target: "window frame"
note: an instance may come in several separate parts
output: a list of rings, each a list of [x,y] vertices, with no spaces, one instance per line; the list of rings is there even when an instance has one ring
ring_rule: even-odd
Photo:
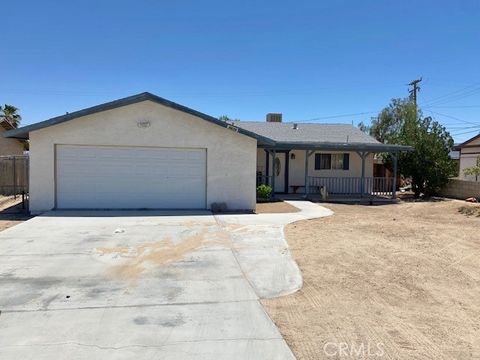
[[[315,157],[314,170],[318,171],[323,170],[342,170],[349,171],[350,159],[349,153],[315,153]],[[325,166],[328,164],[328,167]]]

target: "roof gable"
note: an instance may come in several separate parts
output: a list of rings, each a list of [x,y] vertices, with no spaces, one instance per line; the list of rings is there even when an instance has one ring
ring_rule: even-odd
[[[30,132],[49,127],[89,115],[145,101],[151,101],[189,114],[222,127],[231,129],[244,135],[257,139],[260,143],[271,144],[273,141],[248,130],[244,129],[238,128],[228,123],[211,116],[152,94],[147,92],[139,94],[98,105],[88,108],[70,113],[16,129],[5,132],[2,136],[13,138],[28,139]]]
[[[470,147],[474,146],[475,147],[480,146],[480,134],[478,134],[473,137],[460,144],[454,146],[454,150],[459,150],[464,147]]]

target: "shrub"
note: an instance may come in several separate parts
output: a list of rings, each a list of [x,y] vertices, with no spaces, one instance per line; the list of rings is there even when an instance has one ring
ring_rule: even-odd
[[[270,199],[271,193],[272,193],[272,189],[270,186],[266,185],[261,185],[256,188],[257,193],[257,197],[259,198],[266,199]]]

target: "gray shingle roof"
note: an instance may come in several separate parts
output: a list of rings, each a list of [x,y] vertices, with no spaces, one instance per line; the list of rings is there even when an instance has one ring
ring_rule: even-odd
[[[325,149],[367,151],[408,151],[413,149],[409,146],[382,144],[353,126],[346,124],[326,124],[298,123],[298,129],[293,129],[293,123],[252,122],[242,121],[225,122],[208,115],[149,93],[145,92],[140,94],[124,98],[63,115],[30,125],[2,133],[4,137],[23,139],[29,139],[29,132],[52,126],[84,116],[148,100],[195,116],[212,123],[232,130],[256,139],[259,146],[279,149],[303,149]]]
[[[380,144],[377,140],[362,131],[353,125],[347,124],[326,124],[304,123],[298,123],[298,129],[293,129],[293,123],[288,123],[240,121],[233,121],[233,124],[238,127],[255,133],[262,136],[269,138],[277,142],[285,142],[283,143],[296,142],[327,143],[350,143],[373,144]]]

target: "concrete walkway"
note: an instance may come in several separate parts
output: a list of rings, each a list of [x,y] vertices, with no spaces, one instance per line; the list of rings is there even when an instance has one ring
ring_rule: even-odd
[[[328,216],[334,213],[330,210],[308,201],[286,201],[290,204],[300,209],[300,212],[292,213],[245,215],[216,215],[216,220],[230,231],[232,240],[234,253],[243,271],[259,298],[271,298],[286,295],[294,292],[302,287],[302,278],[301,273],[296,263],[292,258],[285,239],[284,230],[285,225],[297,221]]]
[[[301,285],[301,277],[286,248],[282,231],[284,223],[314,216],[326,216],[329,212],[314,204],[291,202],[295,206],[302,206],[302,212],[291,215],[229,215],[213,216],[209,213],[121,212],[50,212],[0,233],[0,359],[157,359],[294,359],[293,355],[273,323],[258,302],[258,298],[293,291]]]

